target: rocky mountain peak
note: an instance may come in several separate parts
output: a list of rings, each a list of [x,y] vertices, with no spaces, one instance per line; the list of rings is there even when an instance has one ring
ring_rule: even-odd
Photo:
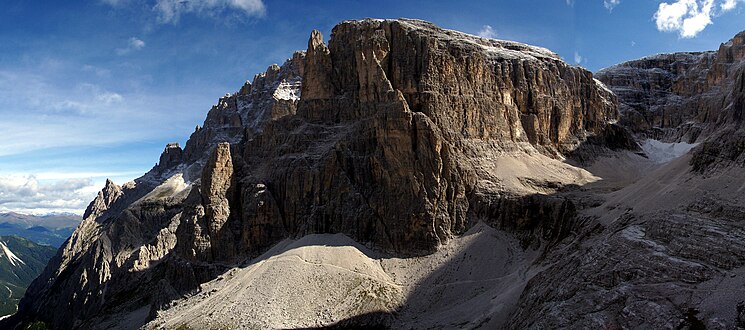
[[[233,161],[231,157],[230,148],[230,144],[226,143],[220,143],[215,148],[212,155],[203,170],[201,182],[201,191],[205,212],[205,220],[208,225],[211,250],[213,258],[219,260],[233,257],[233,250],[232,246],[236,245],[235,239],[230,231],[223,228],[230,216],[230,201],[234,199],[233,194],[235,182],[234,177]]]
[[[308,48],[309,54],[311,51],[315,51],[318,48],[323,48],[326,46],[323,39],[322,33],[318,30],[314,29],[311,33],[308,43]]]
[[[158,170],[163,171],[167,169],[171,168],[183,162],[183,151],[178,143],[168,143],[165,148],[160,157],[160,159],[156,167]]]
[[[330,75],[331,71],[331,59],[329,49],[323,41],[323,37],[320,31],[313,30],[309,39],[304,66],[306,74],[303,79],[302,90],[302,98],[304,102],[315,102],[315,100],[325,100],[331,98],[333,91],[333,87]]]
[[[717,55],[718,60],[725,63],[729,63],[738,62],[742,60],[745,55],[745,30],[736,35],[731,39],[727,42],[720,45]]]
[[[420,20],[367,20],[342,22],[335,27],[326,46],[319,31],[311,32],[306,52],[297,52],[281,66],[271,65],[236,93],[223,96],[208,112],[203,126],[190,135],[182,152],[177,145],[167,145],[157,168],[123,188],[108,183],[86,212],[86,220],[29,291],[15,320],[43,319],[55,327],[85,327],[101,324],[107,314],[149,309],[144,315],[155,315],[175,297],[197,292],[201,284],[214,279],[229,269],[261,254],[285,239],[314,234],[343,234],[382,253],[400,256],[419,256],[433,253],[480,222],[511,232],[525,246],[558,241],[570,233],[577,207],[567,200],[535,193],[539,187],[555,187],[586,182],[590,176],[562,161],[593,138],[603,142],[618,118],[615,96],[584,69],[567,64],[547,49],[513,42],[487,39],[445,29]],[[526,158],[538,160],[530,166],[522,165]],[[531,179],[517,180],[514,170]],[[74,304],[73,313],[62,301]]]
[[[83,215],[83,219],[87,219],[99,215],[105,211],[123,195],[122,188],[114,183],[113,181],[107,178],[104,187],[89,205]]]

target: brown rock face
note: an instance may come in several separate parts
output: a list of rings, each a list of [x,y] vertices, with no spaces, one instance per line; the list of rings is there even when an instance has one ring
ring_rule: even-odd
[[[524,244],[561,238],[573,227],[575,210],[571,202],[505,190],[494,159],[507,154],[538,154],[561,157],[594,136],[601,141],[618,115],[613,94],[582,68],[569,66],[549,50],[512,42],[485,39],[443,29],[421,20],[351,20],[335,26],[327,48],[317,30],[312,33],[306,54],[297,53],[281,67],[273,65],[234,95],[222,97],[187,141],[180,165],[173,164],[176,148],[167,148],[160,164],[168,164],[169,171],[152,171],[125,188],[112,208],[106,189],[92,205],[86,225],[80,227],[60,256],[35,283],[11,322],[41,319],[55,327],[92,326],[104,321],[107,313],[125,312],[149,306],[154,312],[176,294],[189,293],[230,266],[257,255],[283,239],[314,233],[343,233],[360,242],[397,255],[416,255],[432,252],[479,220],[519,234]],[[83,286],[96,297],[85,299],[77,275],[94,272],[100,278]],[[71,313],[62,302],[74,302],[76,309]],[[73,313],[70,318],[52,317]]]
[[[183,161],[183,151],[178,143],[169,143],[161,155],[160,160],[156,167],[158,170],[163,171],[171,168],[182,163]]]
[[[92,216],[95,217],[99,215],[107,210],[123,195],[121,188],[109,179],[107,179],[104,188],[100,191],[95,199],[90,204],[87,208],[85,212],[83,217],[84,219],[88,218]]]
[[[232,257],[232,249],[220,248],[223,245],[231,246],[235,241],[230,231],[223,228],[230,215],[230,200],[234,200],[232,193],[232,188],[234,184],[232,159],[230,153],[230,145],[227,143],[220,143],[215,148],[212,156],[203,169],[201,193],[205,211],[205,215],[208,226],[212,250],[213,255],[215,259],[224,259]]]
[[[330,79],[330,74],[332,67],[330,54],[329,50],[323,41],[321,33],[317,30],[313,30],[308,43],[308,49],[306,53],[305,63],[306,73],[304,76],[302,87],[302,97],[304,101],[322,100],[326,100],[332,97],[333,89]]]
[[[695,150],[692,165],[698,171],[733,163],[745,164],[744,149],[739,147],[745,139],[742,131],[742,113],[745,97],[743,86],[743,60],[745,56],[745,32],[741,32],[728,42],[721,44],[718,51],[691,53],[662,54],[620,64],[598,72],[596,76],[618,95],[622,117],[621,123],[639,135],[669,142],[679,141],[703,144]]]
[[[673,141],[696,142],[703,128],[701,124],[711,112],[717,111],[718,104],[712,90],[718,89],[715,79],[710,79],[711,68],[716,59],[714,52],[703,53],[682,53],[658,55],[621,64],[598,72],[597,77],[607,85],[619,98],[619,108],[621,112],[621,124],[638,134],[661,140]]]
[[[324,120],[332,120],[367,116],[374,103],[395,100],[399,91],[404,98],[410,111],[423,113],[440,127],[448,128],[446,134],[457,134],[462,137],[505,142],[527,142],[564,151],[573,149],[582,134],[598,132],[618,116],[612,94],[597,85],[590,72],[568,66],[555,54],[547,50],[511,42],[475,38],[452,31],[443,30],[425,22],[413,20],[385,21],[345,22],[335,28],[329,46],[332,68],[327,65],[316,66],[310,61],[307,70],[325,72],[322,76],[330,76],[337,101],[329,105],[324,104]],[[341,102],[343,97],[358,101],[359,114],[350,110],[348,105]],[[313,118],[322,115],[320,110],[302,113]],[[312,94],[314,86],[305,86]]]
[[[386,21],[365,20],[342,23],[335,28],[328,48],[323,45],[319,33],[312,32],[306,59],[303,93],[296,119],[269,123],[263,134],[246,143],[243,154],[252,182],[263,182],[277,201],[282,220],[274,223],[272,232],[288,232],[297,235],[319,232],[340,232],[398,253],[418,253],[430,251],[467,227],[468,193],[474,189],[477,179],[471,156],[487,150],[498,151],[537,148],[550,154],[573,150],[587,135],[602,134],[608,122],[617,116],[612,94],[595,81],[589,72],[566,65],[554,54],[544,49],[508,42],[482,39],[438,28],[426,22],[410,20]],[[242,222],[253,223],[252,218],[245,216]],[[240,204],[255,203],[244,199]]]

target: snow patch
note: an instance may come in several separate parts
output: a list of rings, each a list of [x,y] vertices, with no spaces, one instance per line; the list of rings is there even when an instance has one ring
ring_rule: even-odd
[[[594,81],[596,85],[597,86],[603,90],[604,90],[607,92],[612,93],[612,91],[602,82],[596,78],[593,78]]]
[[[191,183],[184,180],[183,173],[176,173],[161,184],[152,190],[152,191],[142,198],[142,200],[149,200],[166,198],[173,197],[182,192],[191,186]]]
[[[17,266],[20,264],[24,264],[25,266],[25,262],[15,255],[7,246],[4,242],[0,241],[0,248],[1,248],[8,259],[13,266]]]
[[[647,139],[642,145],[642,149],[649,158],[649,159],[658,164],[665,163],[684,155],[688,153],[693,148],[699,144],[691,144],[682,142],[674,143],[667,143],[652,139]]]
[[[277,87],[273,94],[273,97],[278,100],[299,101],[301,92],[300,87],[301,85],[299,81],[282,81]]]

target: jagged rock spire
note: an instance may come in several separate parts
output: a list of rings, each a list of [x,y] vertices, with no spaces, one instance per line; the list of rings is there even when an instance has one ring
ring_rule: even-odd
[[[302,87],[302,94],[303,100],[309,101],[319,99],[329,99],[333,94],[333,88],[331,82],[331,75],[332,71],[330,51],[324,42],[321,32],[317,30],[312,30],[308,43],[308,48],[306,54],[304,70],[304,75]]]

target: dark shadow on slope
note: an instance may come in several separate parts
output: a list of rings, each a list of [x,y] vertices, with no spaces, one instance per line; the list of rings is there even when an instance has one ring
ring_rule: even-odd
[[[551,250],[564,249],[583,240],[586,235],[596,235],[598,229],[594,221],[578,214],[577,205],[573,200],[578,191],[593,191],[594,183],[583,186],[569,185],[550,195],[537,194],[510,198],[488,198],[478,202],[472,199],[473,209],[468,213],[472,226],[478,226],[477,222],[481,221],[488,236],[467,246],[421,281],[400,308],[392,312],[375,312],[351,317],[320,329],[358,329],[374,327],[380,329],[413,328],[477,328],[492,329],[506,327],[521,298],[524,290],[534,275],[542,271],[543,259]],[[494,250],[502,250],[502,255],[493,253]],[[463,236],[475,234],[470,232]]]
[[[553,194],[538,194],[526,196],[505,196],[496,192],[486,192],[470,191],[468,218],[471,226],[481,221],[493,227],[514,235],[520,243],[520,248],[532,251],[538,251],[559,244],[573,235],[582,228],[577,216],[577,206],[575,202],[560,191]],[[235,265],[234,263],[206,262],[197,262],[185,259],[179,255],[177,247],[146,272],[131,272],[121,277],[118,286],[130,290],[111,290],[107,292],[106,303],[110,308],[91,312],[92,319],[85,324],[89,325],[107,322],[106,318],[102,319],[94,315],[113,315],[135,311],[143,306],[151,306],[150,316],[141,322],[151,319],[157,309],[165,308],[175,299],[198,292],[201,284],[216,278]],[[361,322],[369,326],[376,325],[373,321],[382,316],[377,314],[369,317],[361,316],[338,324],[351,327]],[[69,272],[61,274],[55,285],[74,280],[77,275]],[[423,282],[434,281],[448,271],[449,266],[445,265]],[[422,300],[428,295],[422,287],[412,295],[412,300]],[[174,215],[181,210],[156,203],[151,207],[168,209],[167,214]],[[271,254],[266,254],[241,265],[245,267],[262,260]],[[565,190],[581,190],[589,187],[564,187]],[[115,221],[114,217],[102,217],[101,222]],[[165,223],[158,226],[145,226],[149,228],[165,228]],[[115,204],[111,210],[120,211]],[[67,268],[77,270],[76,266]],[[390,319],[397,319],[394,314]],[[124,262],[132,263],[134,259]],[[139,300],[132,299],[139,296]],[[385,322],[377,324],[383,326]],[[408,302],[404,306],[412,304]]]
[[[546,186],[548,190],[555,189],[553,193],[511,196],[498,192],[471,191],[469,198],[468,220],[471,227],[482,221],[499,234],[513,238],[519,245],[505,248],[512,248],[524,258],[522,263],[513,263],[510,270],[497,262],[480,260],[469,265],[461,260],[484,253],[484,249],[477,246],[470,246],[441,266],[420,282],[401,307],[392,312],[374,312],[351,317],[320,329],[356,329],[372,327],[381,329],[442,327],[447,328],[481,328],[485,329],[508,328],[514,313],[523,299],[536,299],[523,296],[533,277],[541,272],[545,271],[547,255],[553,251],[574,249],[587,239],[601,234],[606,229],[593,218],[585,215],[581,211],[603,206],[605,199],[604,194],[608,192],[608,183],[602,180],[584,185]],[[630,152],[644,157],[643,152],[627,129],[617,125],[610,125],[605,132],[590,138],[569,155],[569,163],[582,168],[600,158]],[[494,274],[502,271],[503,281],[487,281],[488,273]],[[466,284],[448,280],[472,277],[474,282]],[[462,273],[463,267],[473,267],[468,274]],[[479,268],[479,263],[489,263],[490,267]],[[436,287],[448,285],[453,287],[443,290]],[[511,252],[506,258],[516,258]]]
[[[646,156],[630,131],[626,128],[617,124],[609,124],[598,134],[587,137],[586,141],[582,143],[575,149],[566,154],[568,158],[577,162],[581,165],[586,165],[591,163],[600,157],[610,156],[619,151],[631,151],[646,158]]]
[[[581,211],[570,233],[552,244],[548,241],[539,250],[543,255],[552,254],[548,259],[537,258],[533,266],[548,266],[544,261],[550,262],[550,267],[536,272],[515,303],[520,304],[518,312],[500,319],[492,315],[465,323],[439,323],[438,327],[495,329],[506,328],[586,326],[595,322],[605,322],[606,327],[617,328],[632,325],[654,328],[666,323],[679,328],[701,328],[713,324],[723,325],[738,324],[743,309],[730,296],[742,290],[741,285],[717,287],[713,290],[704,290],[710,281],[720,281],[717,276],[725,275],[723,281],[737,283],[745,262],[741,254],[733,251],[741,251],[743,207],[716,200],[708,201],[704,199],[672,214],[670,210],[649,214],[626,213],[613,224],[605,227],[592,218],[583,217]],[[378,317],[379,325],[391,328],[427,328],[422,324],[412,324],[405,314],[432,286],[422,285],[414,293],[401,309],[391,314],[367,314],[346,319],[333,326],[354,326],[357,320],[369,325],[368,319]],[[598,182],[582,186],[567,187],[552,195],[557,198],[564,197],[574,201],[578,194],[603,194],[605,186]],[[698,299],[707,301],[722,315],[737,312],[734,317],[717,318],[709,314],[699,313]],[[446,264],[431,275],[424,283],[443,274],[453,264]],[[472,304],[467,306],[488,310],[488,304]],[[687,299],[681,298],[687,291],[695,297]],[[420,314],[438,313],[433,309]],[[592,248],[583,247],[582,243],[591,244]],[[728,297],[726,301],[720,300],[723,295]],[[569,259],[556,259],[565,255]],[[580,326],[573,322],[585,322]],[[650,305],[659,306],[651,310]]]

